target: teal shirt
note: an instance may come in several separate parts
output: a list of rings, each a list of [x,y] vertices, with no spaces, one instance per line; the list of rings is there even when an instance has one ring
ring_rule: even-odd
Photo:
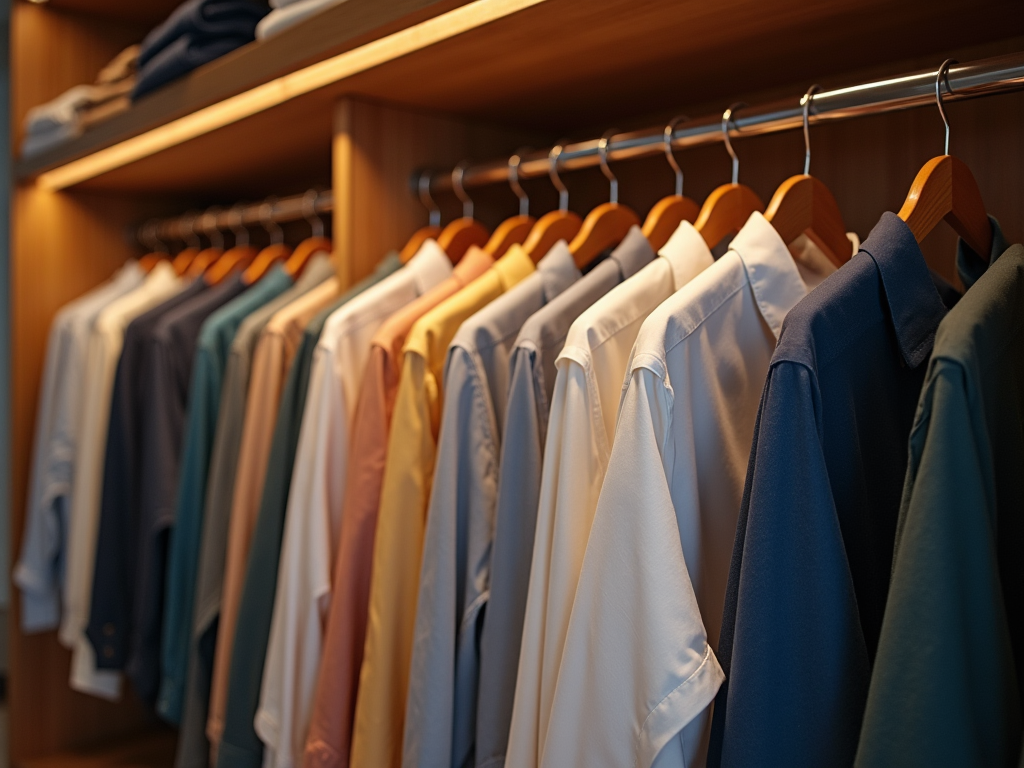
[[[300,346],[289,370],[281,398],[270,451],[262,499],[253,535],[240,604],[230,666],[224,731],[218,753],[217,768],[261,768],[263,745],[255,731],[254,720],[258,708],[264,663],[270,634],[285,516],[294,460],[297,449],[313,354],[327,318],[345,303],[399,269],[402,263],[396,254],[388,254],[374,272],[313,318],[305,329]]]
[[[855,764],[859,766],[1017,766],[1021,759],[1022,717],[1024,686],[1024,246],[1014,245],[993,262],[940,324],[909,442],[909,463],[898,522],[891,584]],[[979,272],[961,259],[958,265],[965,282]]]
[[[175,520],[170,539],[166,581],[161,651],[161,683],[156,708],[161,717],[174,724],[180,724],[187,676],[194,597],[200,548],[207,474],[219,411],[221,385],[232,341],[240,325],[246,317],[290,287],[294,281],[279,265],[247,290],[210,315],[200,330],[190,389],[189,406],[177,494]]]

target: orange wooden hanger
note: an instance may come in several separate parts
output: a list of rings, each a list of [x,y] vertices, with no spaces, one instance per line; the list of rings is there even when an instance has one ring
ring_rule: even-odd
[[[818,179],[809,175],[810,152],[808,118],[813,94],[821,88],[814,84],[802,98],[805,145],[805,162],[803,174],[790,177],[778,188],[770,202],[765,217],[773,225],[783,241],[788,245],[805,233],[827,256],[838,267],[850,260],[852,248],[838,205],[826,185]]]
[[[579,232],[569,245],[577,267],[582,268],[589,264],[606,250],[620,243],[632,226],[639,226],[639,218],[629,207],[618,204],[618,183],[607,164],[608,145],[614,131],[609,131],[599,140],[598,149],[601,170],[610,182],[610,201],[598,206],[587,215]]]
[[[202,277],[208,268],[218,260],[224,253],[224,243],[223,236],[217,227],[217,209],[210,209],[200,216],[200,223],[212,217],[212,226],[204,226],[203,231],[210,241],[210,247],[200,250],[191,263],[186,273],[186,277],[193,279]]]
[[[495,258],[500,258],[514,244],[521,244],[526,239],[533,227],[535,220],[529,214],[529,199],[518,180],[518,168],[521,158],[519,154],[515,154],[509,159],[508,170],[508,179],[510,187],[519,199],[520,205],[519,214],[503,221],[495,230],[484,247],[485,251]]]
[[[463,204],[463,216],[448,224],[442,231],[437,239],[438,244],[447,254],[453,263],[457,263],[469,248],[474,245],[480,247],[484,246],[489,238],[489,233],[484,226],[473,218],[473,203],[466,193],[461,181],[468,163],[462,162],[452,172],[452,179],[453,189]]]
[[[429,189],[431,174],[429,170],[424,170],[419,175],[417,187],[420,200],[427,209],[429,214],[428,225],[417,229],[409,239],[399,253],[399,258],[402,264],[408,263],[418,252],[426,240],[438,238],[441,232],[440,226],[440,210],[430,195]]]
[[[989,259],[992,242],[992,230],[976,180],[966,164],[948,154],[949,142],[949,124],[944,111],[941,93],[941,82],[945,78],[947,89],[952,92],[948,80],[948,67],[956,61],[948,59],[941,65],[936,78],[936,100],[946,129],[945,142],[945,154],[928,161],[917,175],[907,198],[898,215],[909,226],[919,244],[941,220],[947,221],[966,243],[982,258]]]
[[[243,223],[243,216],[241,207],[237,207],[232,211],[235,223],[230,225],[235,237],[235,245],[224,253],[215,263],[210,266],[204,274],[204,280],[211,286],[217,285],[235,271],[246,267],[256,258],[257,250],[249,244],[249,234]]]
[[[179,239],[183,240],[185,244],[185,248],[176,255],[172,262],[172,266],[179,277],[185,275],[192,262],[201,250],[201,244],[194,230],[194,226],[198,215],[193,214],[190,219],[186,230],[183,234],[180,227],[185,226],[179,221],[178,230]]]
[[[564,147],[564,143],[559,143],[549,152],[549,176],[553,184],[559,192],[559,208],[544,215],[534,225],[522,246],[535,264],[560,240],[570,242],[575,238],[582,226],[582,221],[578,215],[568,210],[568,191],[558,174],[558,162]]]
[[[713,191],[705,201],[694,226],[702,236],[709,248],[715,248],[727,235],[736,233],[746,222],[753,211],[764,211],[764,204],[755,192],[747,186],[738,183],[739,160],[732,147],[728,132],[728,125],[734,111],[744,105],[739,102],[729,107],[723,115],[722,124],[723,140],[732,160],[732,183],[720,186]]]
[[[138,238],[141,244],[150,249],[148,253],[140,258],[138,263],[146,275],[161,261],[169,257],[166,246],[157,237],[157,220],[153,219],[148,222],[139,229]]]
[[[331,241],[324,237],[324,223],[317,213],[316,207],[321,193],[314,189],[310,189],[303,198],[303,205],[304,217],[311,227],[311,236],[298,244],[285,264],[284,268],[287,274],[294,278],[302,273],[310,259],[317,253],[323,252],[331,253],[333,247]]]
[[[694,222],[699,214],[699,207],[696,202],[682,194],[683,184],[683,174],[672,152],[672,141],[676,125],[687,118],[681,116],[673,119],[664,130],[664,150],[669,163],[675,174],[675,194],[664,198],[656,203],[649,212],[643,226],[643,232],[653,249],[657,251],[665,245],[682,221]]]
[[[261,279],[273,265],[288,258],[292,249],[283,242],[284,237],[282,228],[273,220],[274,201],[268,200],[261,207],[260,211],[261,223],[270,235],[271,243],[259,252],[242,275],[243,284],[250,285]]]

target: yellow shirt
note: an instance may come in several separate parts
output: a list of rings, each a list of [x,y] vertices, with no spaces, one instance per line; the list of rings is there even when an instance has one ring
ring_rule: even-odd
[[[404,720],[423,542],[440,418],[443,372],[448,346],[462,322],[534,271],[534,263],[517,244],[477,279],[417,320],[406,339],[401,379],[395,403],[388,446],[374,548],[367,633],[356,706],[350,768],[401,768]]]

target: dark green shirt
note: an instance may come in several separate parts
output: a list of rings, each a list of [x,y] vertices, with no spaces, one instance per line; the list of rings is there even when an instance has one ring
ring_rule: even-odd
[[[856,759],[856,766],[1017,766],[1021,758],[1024,651],[1024,246],[1014,245],[998,258],[940,323],[909,443],[909,463],[899,516],[891,581]],[[970,265],[959,264],[962,276],[971,277]]]

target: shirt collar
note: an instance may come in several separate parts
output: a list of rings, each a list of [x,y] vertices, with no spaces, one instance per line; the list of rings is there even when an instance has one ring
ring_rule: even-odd
[[[1008,245],[997,220],[993,216],[988,216],[992,231],[992,242],[988,259],[983,258],[964,242],[962,238],[958,238],[956,258],[957,271],[961,280],[966,288],[970,288],[985,271],[1001,254],[1007,250]]]
[[[634,225],[630,228],[625,237],[609,256],[610,259],[616,262],[619,268],[622,280],[626,280],[648,264],[654,257],[654,252],[639,226]]]
[[[783,322],[790,309],[808,293],[807,287],[786,244],[762,214],[754,211],[731,243],[730,250],[738,255],[744,266],[754,297],[762,316],[778,340]]]
[[[659,250],[658,255],[668,261],[672,270],[674,286],[676,291],[713,263],[714,259],[703,238],[690,222],[684,220],[679,225],[666,244]]]
[[[502,292],[507,290],[535,271],[535,266],[527,253],[518,243],[511,246],[505,254],[495,262],[492,268],[502,285]]]
[[[495,259],[488,253],[478,246],[471,246],[454,267],[452,276],[463,286],[474,280],[495,264]]]
[[[559,240],[536,265],[537,274],[541,281],[543,296],[543,304],[547,303],[580,278],[581,272],[575,264],[572,254],[564,240]]]
[[[451,275],[453,271],[453,267],[447,255],[434,239],[427,238],[422,244],[415,254],[404,267],[403,271],[411,275],[416,284],[417,295],[421,295]]]
[[[915,368],[929,357],[937,327],[947,311],[934,285],[919,245],[907,224],[894,213],[885,212],[860,248],[871,257],[878,269],[894,329],[903,359],[909,367]]]

